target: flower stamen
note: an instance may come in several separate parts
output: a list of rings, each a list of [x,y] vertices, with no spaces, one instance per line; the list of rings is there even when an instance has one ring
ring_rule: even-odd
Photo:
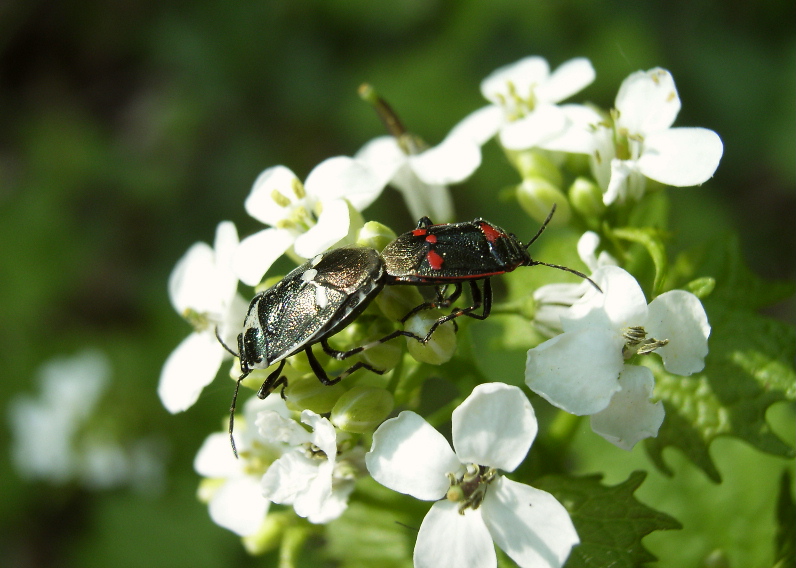
[[[452,473],[447,474],[451,484],[446,495],[447,500],[461,503],[459,507],[459,513],[463,515],[466,509],[471,508],[474,510],[478,508],[485,498],[488,486],[497,478],[498,474],[496,469],[485,466],[474,464],[468,464],[464,473],[459,477]]]

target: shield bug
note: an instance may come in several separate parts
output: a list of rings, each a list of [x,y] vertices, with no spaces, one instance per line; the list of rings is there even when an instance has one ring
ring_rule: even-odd
[[[230,409],[229,433],[233,449],[237,456],[233,437],[234,415],[240,383],[255,369],[263,369],[279,362],[277,369],[269,374],[257,393],[258,398],[264,399],[279,386],[287,386],[286,378],[281,375],[287,358],[304,350],[315,376],[325,385],[333,385],[360,368],[365,368],[380,374],[384,372],[360,361],[333,378],[329,377],[313,353],[311,347],[319,342],[325,352],[336,359],[343,360],[368,348],[402,335],[422,339],[412,333],[399,330],[369,344],[346,351],[339,351],[329,347],[328,338],[344,328],[358,316],[380,292],[385,282],[385,273],[382,259],[377,250],[361,247],[346,247],[331,250],[318,255],[292,271],[272,287],[256,295],[250,303],[242,331],[238,336],[238,353],[228,350],[240,359],[241,374],[237,381]]]
[[[484,219],[478,218],[468,222],[435,225],[428,217],[421,218],[415,229],[399,236],[381,252],[386,273],[385,283],[389,285],[436,285],[436,299],[419,305],[404,316],[403,321],[419,311],[437,307],[448,307],[461,295],[463,283],[468,281],[472,297],[472,305],[465,308],[454,308],[451,313],[438,319],[431,327],[422,342],[427,342],[439,325],[464,315],[483,320],[489,316],[492,303],[491,277],[513,271],[518,267],[542,265],[569,272],[587,280],[599,290],[598,286],[583,273],[567,267],[531,259],[528,249],[539,237],[547,226],[555,211],[554,205],[549,215],[534,237],[525,245],[515,235]],[[445,296],[448,284],[454,288],[449,295]],[[477,284],[480,279],[484,281],[482,291]],[[481,313],[474,312],[482,307]]]

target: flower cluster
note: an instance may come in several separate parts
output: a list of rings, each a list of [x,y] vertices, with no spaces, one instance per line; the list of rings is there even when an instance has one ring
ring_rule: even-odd
[[[163,473],[158,444],[149,439],[121,440],[115,432],[111,418],[100,403],[111,386],[111,368],[107,357],[99,351],[90,349],[67,358],[55,358],[42,365],[37,373],[41,395],[35,398],[22,394],[11,400],[9,408],[10,425],[13,433],[12,456],[15,467],[25,478],[44,481],[58,485],[74,483],[91,490],[104,490],[127,486],[146,491],[158,490]]]
[[[640,283],[624,268],[627,252],[611,229],[647,192],[647,179],[676,187],[702,184],[714,174],[722,153],[721,139],[709,129],[672,127],[681,105],[671,74],[661,68],[633,73],[622,83],[612,111],[567,101],[594,81],[597,74],[588,59],[572,59],[553,71],[542,57],[529,57],[495,71],[480,84],[488,104],[463,119],[439,145],[430,146],[404,128],[391,109],[369,86],[361,94],[383,117],[391,132],[366,144],[355,155],[330,158],[313,169],[304,182],[284,165],[268,168],[257,178],[244,206],[247,213],[268,227],[239,241],[233,223],[219,223],[214,246],[197,242],[177,264],[168,284],[173,306],[194,328],[164,364],[159,387],[162,402],[171,413],[188,409],[217,373],[224,359],[245,348],[241,331],[247,307],[237,285],[259,286],[274,261],[283,254],[305,265],[298,281],[312,285],[317,313],[328,306],[328,290],[315,280],[324,251],[354,244],[381,251],[396,235],[388,226],[366,221],[362,214],[388,184],[400,190],[412,215],[446,221],[455,217],[449,185],[464,182],[482,164],[481,146],[494,139],[520,177],[515,193],[520,206],[537,220],[557,205],[559,210],[551,225],[573,225],[582,233],[577,248],[591,281],[552,281],[532,291],[532,315],[508,303],[502,311],[526,316],[547,340],[528,350],[525,380],[527,387],[561,411],[590,416],[593,430],[622,449],[630,449],[641,439],[656,435],[665,415],[662,403],[654,398],[655,376],[643,359],[655,352],[668,373],[690,375],[703,369],[711,326],[697,296],[674,288],[659,294],[648,304]],[[437,324],[445,313],[430,307],[450,308],[462,291],[460,282],[455,288],[436,287],[436,301],[424,300],[412,286],[388,287],[367,310],[354,305],[328,346],[325,327],[272,369],[243,369],[242,385],[255,388],[267,377],[288,377],[280,396],[247,401],[236,431],[239,460],[232,454],[227,433],[211,434],[196,458],[195,469],[204,479],[200,493],[216,523],[244,537],[250,551],[264,551],[279,541],[276,517],[290,511],[314,527],[337,520],[357,495],[357,481],[369,476],[389,489],[434,503],[420,526],[413,554],[415,566],[495,566],[497,546],[522,567],[561,567],[580,540],[569,511],[553,495],[503,475],[518,471],[539,431],[532,405],[519,387],[497,382],[459,386],[459,404],[451,413],[452,447],[436,429],[448,416],[434,415],[435,426],[417,413],[422,384],[434,365],[456,385],[462,371],[446,371],[444,364],[456,355],[457,322]],[[483,302],[486,316],[492,304],[491,288],[472,285],[474,309]],[[342,382],[326,387],[314,379],[337,375],[349,354],[355,359]],[[579,156],[580,170],[564,172],[568,154]],[[247,325],[263,326],[259,307],[246,316]],[[346,292],[358,302],[370,301],[370,289]],[[377,338],[406,335],[407,348]],[[439,270],[445,259],[428,255],[429,264]],[[268,317],[299,318],[276,309]],[[501,271],[475,274],[482,281]],[[499,237],[493,231],[484,237],[490,244]],[[325,354],[310,348],[322,340]],[[427,342],[417,341],[436,325]],[[405,410],[389,419],[395,405]],[[255,348],[268,351],[265,340]]]

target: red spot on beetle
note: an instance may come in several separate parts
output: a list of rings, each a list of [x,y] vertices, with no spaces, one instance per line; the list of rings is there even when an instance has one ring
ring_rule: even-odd
[[[432,250],[427,253],[427,260],[430,266],[434,270],[440,270],[444,262],[444,258],[434,251]]]
[[[488,242],[492,243],[505,235],[487,223],[480,223],[481,230]]]
[[[431,234],[427,234],[425,238],[425,241],[432,244],[437,242],[437,238],[436,235]]]
[[[426,235],[427,231],[425,228],[420,228],[412,231],[412,235],[417,237],[418,236],[422,236]]]

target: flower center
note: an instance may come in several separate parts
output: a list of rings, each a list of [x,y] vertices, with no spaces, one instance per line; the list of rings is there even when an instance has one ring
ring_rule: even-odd
[[[511,81],[507,81],[506,85],[508,94],[496,93],[496,97],[503,108],[506,120],[510,122],[518,120],[532,113],[538,101],[535,96],[535,85],[530,86],[527,96],[523,96],[519,93],[515,84]]]
[[[637,354],[642,355],[648,354],[669,343],[668,339],[659,340],[654,338],[647,338],[647,334],[644,328],[640,326],[633,326],[624,329],[622,335],[626,342],[623,348],[623,356],[626,361]]]
[[[405,132],[395,138],[402,152],[407,156],[416,155],[422,152],[428,148],[428,145],[419,137],[408,132]]]
[[[193,328],[197,332],[202,332],[208,330],[213,325],[217,323],[211,317],[209,313],[199,312],[191,308],[187,308],[183,311],[182,316]]]
[[[460,503],[459,509],[459,513],[463,515],[466,509],[471,508],[474,510],[478,508],[485,498],[488,486],[497,478],[498,474],[496,469],[485,466],[474,464],[468,464],[464,473],[458,477],[452,473],[447,474],[450,481],[450,486],[445,497],[449,500]]]
[[[294,201],[276,189],[272,191],[271,196],[272,200],[280,207],[286,210],[283,218],[276,223],[276,228],[291,229],[301,232],[305,232],[315,225],[320,214],[321,205],[319,201],[313,205],[312,200],[308,200],[305,188],[301,181],[294,177],[291,186],[294,196]]]
[[[639,134],[630,132],[627,128],[619,126],[620,111],[613,108],[610,112],[616,158],[625,161],[632,160],[636,160],[640,157],[644,140],[643,136]]]

